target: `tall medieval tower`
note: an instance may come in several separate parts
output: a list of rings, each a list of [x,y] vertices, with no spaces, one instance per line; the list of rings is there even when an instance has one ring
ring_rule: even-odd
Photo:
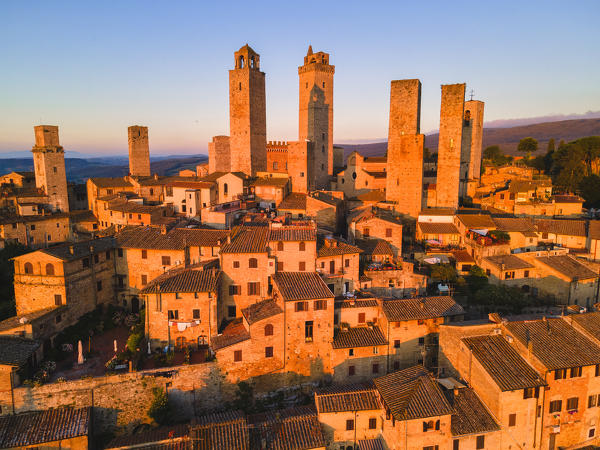
[[[257,172],[266,170],[266,110],[265,87],[265,74],[260,71],[260,56],[246,44],[235,53],[235,68],[229,71],[230,117],[230,166],[232,172],[242,172],[253,177]]]
[[[322,52],[313,53],[310,45],[307,54],[304,58],[304,64],[298,68],[299,80],[299,142],[307,140],[313,142],[314,154],[314,163],[313,174],[316,189],[329,189],[329,178],[333,173],[333,81],[335,66],[329,64],[329,54]]]
[[[484,115],[484,102],[475,100],[465,101],[463,122],[462,141],[461,169],[461,180],[460,195],[462,198],[473,195],[475,184],[480,177],[480,173],[482,157],[483,119]]]
[[[423,176],[423,159],[424,135],[420,134],[421,84],[417,78],[408,80],[396,80],[391,82],[389,126],[387,161],[387,169],[386,200],[395,203],[395,209],[414,218],[418,216],[422,206]]]
[[[128,127],[129,162],[129,173],[133,176],[142,176],[147,177],[151,175],[150,168],[149,146],[148,127],[140,126],[135,125]]]
[[[438,153],[436,195],[438,207],[459,208],[459,196],[461,156],[463,120],[465,93],[465,84],[454,84],[450,85],[442,85]]]
[[[54,211],[69,212],[68,194],[66,176],[64,154],[64,149],[59,143],[59,139],[58,126],[40,125],[34,127],[35,137],[35,144],[32,150],[34,162],[34,167],[36,183],[36,187],[43,189],[48,198],[48,202]]]

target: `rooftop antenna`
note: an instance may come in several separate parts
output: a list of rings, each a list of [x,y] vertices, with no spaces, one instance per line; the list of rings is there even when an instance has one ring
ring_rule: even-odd
[[[474,92],[472,88],[470,91],[470,101],[471,101],[473,100]]]

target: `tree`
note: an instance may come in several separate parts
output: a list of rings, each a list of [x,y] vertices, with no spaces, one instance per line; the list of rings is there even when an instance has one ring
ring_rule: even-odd
[[[168,401],[168,397],[164,389],[160,388],[153,388],[153,398],[152,402],[148,411],[148,416],[160,425],[168,424],[171,414],[171,409]]]
[[[456,282],[457,278],[457,274],[456,270],[453,265],[449,264],[435,264],[431,266],[431,277],[435,280],[446,282]]]
[[[538,143],[537,140],[531,137],[528,137],[521,139],[518,145],[517,150],[521,152],[526,152],[526,159],[528,160],[533,152],[537,151],[538,147]]]
[[[31,249],[21,244],[13,242],[7,242],[2,250],[0,250],[0,320],[3,320],[16,314],[13,280],[14,276],[14,265],[12,258],[28,253]]]
[[[547,149],[547,153],[551,153],[555,151],[555,142],[554,138],[551,138],[548,142]]]
[[[582,179],[579,186],[579,191],[581,195],[585,201],[585,207],[590,208],[600,208],[600,176],[593,174]]]
[[[485,287],[488,283],[488,279],[486,274],[484,270],[480,267],[476,265],[473,265],[470,270],[469,273],[466,277],[466,281],[470,292],[474,294],[481,289]]]
[[[512,161],[512,157],[503,154],[499,146],[497,145],[493,145],[485,148],[483,154],[483,158],[489,161],[496,166],[500,166],[508,163]]]
[[[536,169],[541,172],[546,170],[546,157],[541,155],[538,155],[532,159],[528,159],[526,162],[527,165]]]

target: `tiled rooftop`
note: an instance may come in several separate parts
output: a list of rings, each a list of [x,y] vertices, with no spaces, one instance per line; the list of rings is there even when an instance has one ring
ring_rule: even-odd
[[[585,237],[586,235],[586,223],[582,220],[566,220],[554,219],[535,219],[534,222],[538,232],[543,233],[550,233],[560,235],[576,236]]]
[[[484,257],[483,259],[487,261],[504,270],[509,270],[524,269],[533,268],[534,266],[528,262],[522,259],[517,256],[512,254],[506,255],[499,255]]]
[[[264,319],[274,316],[283,312],[279,305],[272,299],[267,299],[250,305],[246,308],[242,309],[242,313],[250,325]]]
[[[130,248],[162,250],[183,250],[186,246],[193,247],[217,247],[226,242],[229,231],[225,230],[197,229],[174,228],[163,235],[160,228],[152,227],[126,227],[115,236],[119,247]]]
[[[377,410],[381,408],[377,396],[376,390],[372,384],[353,384],[355,385],[335,386],[321,389],[315,393],[315,401],[318,407],[319,413],[331,413],[351,411]]]
[[[330,290],[318,274],[314,272],[276,272],[273,279],[285,301],[291,301],[317,299],[333,298],[334,294]]]
[[[221,272],[215,269],[197,270],[189,267],[188,269],[172,270],[161,275],[151,282],[140,292],[141,294],[160,293],[180,293],[211,292],[217,292],[220,280]]]
[[[444,223],[422,222],[418,222],[417,226],[419,227],[422,233],[427,234],[459,234],[459,231],[456,226],[452,223]]]
[[[550,256],[538,257],[535,260],[557,271],[572,280],[577,280],[590,279],[598,277],[598,273],[594,271],[584,264],[578,261],[574,258],[568,255],[554,255]]]
[[[486,433],[499,430],[500,427],[486,407],[471,388],[462,388],[457,390],[456,396],[453,391],[446,391],[446,396],[450,403],[454,407],[454,412],[451,417],[451,432],[453,436],[457,436]]]
[[[362,253],[361,249],[357,247],[332,238],[325,238],[322,246],[318,250],[318,257],[325,257],[342,255],[347,254],[351,254]]]
[[[224,245],[221,249],[221,253],[266,253],[269,240],[269,231],[268,227],[241,226],[232,231],[232,235],[231,242]]]
[[[598,311],[579,314],[572,314],[567,317],[574,322],[584,329],[589,334],[600,340],[600,312]]]
[[[388,343],[383,334],[378,326],[365,326],[363,327],[350,327],[346,330],[338,329],[335,330],[332,346],[335,349],[359,347],[377,346],[384,345]]]
[[[464,309],[449,296],[440,296],[438,297],[427,297],[403,299],[393,299],[383,300],[383,311],[389,321],[394,322],[409,320],[425,319],[450,316],[464,314]]]

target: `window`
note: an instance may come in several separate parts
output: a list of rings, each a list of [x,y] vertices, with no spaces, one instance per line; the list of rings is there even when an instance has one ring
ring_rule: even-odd
[[[162,265],[165,266],[169,266],[171,264],[171,260],[170,256],[162,256]]]
[[[36,226],[32,224],[30,229],[32,230],[30,231],[35,231],[36,230]]]
[[[123,249],[118,249],[117,251],[118,257],[123,257]]]
[[[562,400],[554,400],[556,401],[551,401],[549,405],[549,413],[551,413],[560,412],[562,409]]]
[[[141,253],[141,258],[143,259],[147,259],[147,250],[142,250]]]
[[[516,414],[512,413],[514,414],[509,414],[508,426],[511,427],[515,426],[516,424]]]
[[[429,421],[427,422],[423,422],[423,432],[426,432],[433,429],[434,427],[434,423],[433,421]]]
[[[278,170],[278,162],[273,162],[273,170]]]
[[[249,282],[248,285],[248,295],[260,295],[260,282]]]
[[[578,408],[578,397],[575,397],[567,399],[567,409],[568,411],[577,410]]]
[[[458,450],[460,449],[459,444],[460,443],[459,439],[454,439],[453,442],[453,450]]]
[[[265,356],[266,358],[270,358],[273,357],[273,347],[271,346],[267,347],[265,347]]]
[[[105,256],[106,256],[106,260],[110,260],[111,259],[111,255],[110,251],[106,251]]]
[[[349,431],[354,430],[354,420],[352,419],[347,419],[346,422],[346,430]]]
[[[476,448],[477,450],[481,450],[485,448],[485,436],[481,435],[482,436],[477,436],[476,441]]]
[[[350,267],[350,261],[349,259],[345,259],[345,267],[348,267],[346,268]]]
[[[419,337],[418,340],[418,345],[420,346],[424,346],[425,342],[425,338],[423,337]]]
[[[366,227],[363,230],[363,236],[366,237],[370,237],[370,228]]]
[[[565,379],[567,375],[567,369],[559,369],[555,371],[555,374],[554,379],[557,380],[561,379]]]
[[[305,271],[306,269],[306,263],[304,261],[300,261],[302,262],[299,262],[299,271]]]
[[[272,336],[274,333],[274,329],[272,324],[266,324],[264,328],[264,335],[267,336]]]
[[[313,340],[313,321],[306,321],[305,324],[305,341],[308,342],[312,342]]]
[[[300,301],[295,303],[295,310],[296,312],[307,311],[308,309],[308,302]]]
[[[596,377],[600,376],[600,364],[597,364],[595,367],[595,375]]]
[[[147,275],[143,274],[141,276],[141,285],[146,285],[147,283]]]
[[[100,255],[96,254],[94,256],[94,262],[95,264],[99,263],[99,256]]]
[[[589,438],[593,438],[595,435],[595,430],[596,429],[593,428],[589,429],[588,436]]]
[[[278,261],[276,264],[276,270],[281,272],[282,271],[284,270],[284,263],[282,261]]]
[[[373,365],[372,363],[372,373],[374,374],[378,374],[379,372],[379,365],[378,363],[374,363]]]
[[[229,306],[228,307],[228,317],[235,317],[236,315],[236,307],[235,305],[231,305]]]
[[[32,274],[33,272],[33,265],[29,262],[28,262],[24,264],[24,272],[27,274]]]
[[[349,356],[354,356],[354,350],[355,349],[351,348],[349,350]]]
[[[234,353],[234,362],[238,362],[242,361],[242,350],[235,350]]]
[[[256,258],[250,258],[248,263],[248,267],[251,268],[256,268],[258,267],[258,263]]]
[[[178,318],[178,310],[168,310],[168,319],[171,320],[177,320]]]
[[[394,348],[400,348],[400,342],[402,341],[398,340],[394,340]]]
[[[529,276],[529,270],[525,270],[524,273],[524,278],[528,278]]]
[[[326,310],[327,308],[327,301],[325,300],[318,300],[314,302],[314,310]]]
[[[362,313],[362,312],[358,314],[358,322],[361,323],[365,323],[366,321],[365,313]]]
[[[90,262],[88,258],[85,258],[82,260],[82,264],[83,268],[89,268],[90,266]]]
[[[233,268],[239,268],[240,266],[240,262],[238,261],[233,261]]]
[[[56,306],[60,306],[62,303],[62,296],[59,294],[55,294],[54,296],[55,304]]]
[[[523,398],[525,399],[532,398],[538,398],[539,396],[539,387],[535,387],[537,388],[528,388],[524,389],[524,394]]]
[[[299,251],[304,251],[306,250],[306,246],[305,242],[300,242],[299,245]]]
[[[277,243],[277,250],[279,251],[283,251],[284,249],[284,243],[280,241],[280,242]]]
[[[579,377],[583,376],[582,375],[582,367],[574,367],[570,369],[570,378]]]
[[[597,402],[598,398],[598,396],[596,395],[590,395],[588,398],[588,408],[590,408],[598,406]]]
[[[97,281],[97,290],[98,292],[102,290],[102,281]]]
[[[376,429],[377,423],[377,419],[375,418],[369,418],[369,426],[368,424],[369,429]]]

